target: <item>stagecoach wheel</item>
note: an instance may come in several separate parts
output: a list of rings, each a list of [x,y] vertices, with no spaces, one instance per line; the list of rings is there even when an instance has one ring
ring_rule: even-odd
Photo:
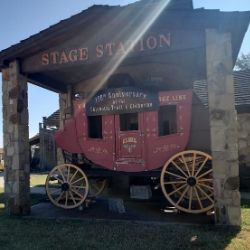
[[[212,171],[211,156],[203,152],[199,151],[190,150],[178,153],[170,158],[166,163],[162,169],[160,183],[161,181],[161,187],[164,195],[171,204],[181,211],[192,213],[201,213],[206,212],[212,209],[214,205],[213,192],[213,180]]]
[[[90,198],[99,196],[104,190],[107,186],[107,179],[101,178],[92,178],[90,179],[89,180],[89,190],[88,197],[90,197]]]
[[[82,170],[78,167],[74,165],[70,164],[64,164],[55,167],[51,170],[46,180],[46,191],[49,198],[52,203],[57,206],[65,209],[69,209],[74,208],[79,206],[83,203],[87,196],[89,189],[89,185],[87,177]]]

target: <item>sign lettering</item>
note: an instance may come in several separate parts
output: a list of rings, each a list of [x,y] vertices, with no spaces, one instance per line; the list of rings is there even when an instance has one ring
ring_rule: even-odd
[[[147,111],[153,110],[159,108],[159,101],[158,94],[151,91],[128,87],[124,88],[120,88],[104,90],[99,91],[86,105],[86,111],[88,116],[100,115],[120,113],[129,113]]]
[[[41,64],[44,66],[55,65],[59,65],[77,62],[83,61],[87,61],[90,57],[100,59],[104,57],[111,57],[115,55],[122,55],[126,53],[141,53],[145,51],[155,50],[159,48],[170,48],[171,44],[171,37],[170,33],[164,33],[166,34],[152,35],[148,36],[139,40],[140,41],[136,44],[132,41],[127,41],[109,42],[102,44],[96,44],[93,54],[90,54],[91,49],[87,47],[71,48],[67,48],[59,50],[51,51],[42,53],[41,58]]]

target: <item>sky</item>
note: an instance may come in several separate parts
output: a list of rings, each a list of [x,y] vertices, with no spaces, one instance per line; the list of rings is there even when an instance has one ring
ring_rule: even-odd
[[[30,0],[10,0],[6,1],[2,1],[0,7],[0,51],[34,34],[60,21],[80,12],[85,9],[95,4],[112,5],[125,5],[129,3],[135,2],[135,0],[68,0],[42,0],[38,1]],[[39,131],[39,124],[44,116],[48,116],[56,110],[58,109],[58,95],[50,91],[29,84],[28,100],[29,104],[29,125],[30,137],[34,136]],[[250,0],[193,0],[194,6],[196,8],[203,7],[207,9],[219,9],[222,11],[250,11]],[[248,31],[243,42],[240,53],[246,53],[250,52],[250,28]],[[0,116],[0,148],[3,144],[2,137],[2,113]],[[2,85],[2,77],[0,72],[0,86]],[[0,99],[0,110],[2,110],[2,102]],[[2,95],[0,87],[0,96]]]

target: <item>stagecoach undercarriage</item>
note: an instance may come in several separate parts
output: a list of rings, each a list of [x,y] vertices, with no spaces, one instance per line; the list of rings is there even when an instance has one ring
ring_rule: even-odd
[[[153,171],[146,173],[139,173],[134,175],[143,176],[158,177],[163,194],[169,203],[179,210],[188,213],[204,213],[212,210],[214,205],[211,156],[201,151],[190,150],[178,153],[171,157],[165,164],[161,170]],[[111,176],[111,171],[99,169],[92,170],[88,161],[88,167],[85,161],[84,168],[75,164],[67,163],[54,167],[49,174],[46,181],[46,189],[48,197],[53,204],[64,209],[69,209],[78,207],[86,201],[87,197],[92,198],[96,197],[101,194],[107,185],[107,178]],[[77,156],[68,158],[67,161],[72,161],[76,163]]]

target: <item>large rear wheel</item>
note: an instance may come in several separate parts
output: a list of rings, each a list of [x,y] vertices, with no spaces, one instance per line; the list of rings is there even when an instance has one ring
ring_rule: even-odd
[[[161,187],[164,195],[171,204],[181,211],[192,213],[201,213],[206,212],[212,209],[214,205],[213,190],[213,180],[212,169],[211,156],[201,151],[190,150],[178,153],[170,158],[166,163],[163,168],[161,174]]]
[[[85,200],[87,196],[89,189],[89,185],[87,177],[82,170],[78,167],[74,165],[70,164],[64,164],[55,167],[51,170],[46,180],[46,191],[49,198],[52,203],[57,206],[66,209],[71,209],[80,206]]]

